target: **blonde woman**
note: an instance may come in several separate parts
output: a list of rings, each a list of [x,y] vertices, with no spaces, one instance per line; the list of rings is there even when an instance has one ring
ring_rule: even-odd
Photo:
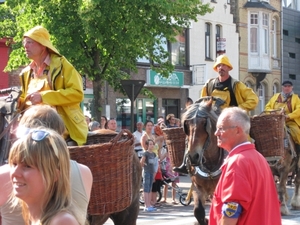
[[[87,209],[90,196],[93,179],[90,169],[84,165],[71,160],[70,162],[71,168],[71,183],[72,207],[77,208],[77,217],[79,218],[80,224],[84,224],[87,216]],[[65,127],[62,120],[55,110],[49,106],[45,105],[37,105],[29,108],[23,115],[19,125],[17,137],[21,137],[28,133],[29,129],[33,129],[42,126],[50,128],[61,134],[63,134]],[[12,189],[12,185],[9,177],[10,169],[9,165],[0,166],[0,181],[1,179],[0,188],[0,214],[2,217],[2,225],[23,225],[25,224],[22,216],[20,207],[16,207],[12,208],[11,203],[8,199]]]
[[[62,137],[55,131],[46,128],[32,129],[25,135],[14,143],[10,151],[9,160],[9,164],[11,167],[10,177],[13,185],[13,201],[17,204],[21,204],[25,224],[38,225],[61,225],[65,224],[72,225],[80,225],[75,216],[77,212],[72,212],[71,207],[70,166],[70,158],[66,143]]]

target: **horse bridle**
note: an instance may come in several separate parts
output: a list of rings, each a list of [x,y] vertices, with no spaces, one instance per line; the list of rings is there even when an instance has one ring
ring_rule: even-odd
[[[195,168],[195,170],[194,175],[198,174],[201,178],[206,179],[213,179],[220,175],[221,171],[220,167],[223,161],[224,153],[223,155],[224,150],[219,148],[220,153],[219,156],[218,162],[215,168],[217,168],[212,171],[211,171],[204,166],[203,161],[203,156],[209,145],[210,145],[211,139],[210,137],[211,133],[208,129],[208,125],[206,125],[206,131],[208,135],[206,139],[200,155],[199,158],[199,163],[195,165],[190,164]],[[196,125],[196,119],[200,117],[203,118],[207,118],[206,124],[207,123],[209,123],[210,130],[211,128],[211,120],[217,121],[217,115],[215,115],[215,117],[209,113],[208,112],[205,108],[199,105],[199,108],[201,107],[205,109],[206,110],[201,110],[199,109],[195,117],[194,118],[194,122]],[[215,99],[213,100],[216,100],[216,107],[219,107],[220,105],[224,104],[224,100]],[[191,160],[189,155],[189,159],[191,162]]]

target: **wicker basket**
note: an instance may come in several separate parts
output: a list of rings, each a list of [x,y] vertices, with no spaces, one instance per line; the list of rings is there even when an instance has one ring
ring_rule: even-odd
[[[91,170],[93,175],[93,183],[90,200],[88,208],[88,213],[91,215],[103,215],[121,211],[128,207],[131,203],[132,197],[132,161],[134,150],[134,136],[127,130],[122,130],[117,136],[108,143],[71,147],[69,148],[71,159],[88,166]]]
[[[168,147],[168,151],[170,156],[170,160],[172,165],[172,167],[179,167],[182,163],[185,151],[185,146],[186,148],[185,142],[186,136],[184,132],[182,127],[177,127],[179,128],[166,128],[162,129],[167,147]]]
[[[96,132],[89,132],[87,139],[87,143],[86,141],[85,145],[90,145],[94,144],[105,143],[110,141],[115,137],[116,137],[118,133],[112,131],[108,133]]]
[[[285,119],[283,115],[269,114],[265,115],[257,116],[251,118],[251,124],[250,135],[255,141],[255,145],[257,150],[265,157],[283,156],[284,148],[284,129]]]

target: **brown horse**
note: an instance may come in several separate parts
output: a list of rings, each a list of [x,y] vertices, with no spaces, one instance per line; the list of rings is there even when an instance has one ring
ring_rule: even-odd
[[[300,208],[300,152],[295,149],[295,145],[293,139],[292,141],[291,135],[287,132],[285,132],[285,139],[284,154],[282,158],[274,163],[275,164],[270,163],[270,167],[272,171],[273,175],[279,176],[279,182],[277,186],[278,193],[279,199],[281,203],[281,215],[289,215],[290,213],[287,206],[287,201],[288,197],[286,189],[286,184],[289,172],[295,174],[294,184],[295,184],[294,192],[293,196],[291,200],[291,208],[299,210]]]
[[[142,170],[139,160],[135,152],[134,152],[133,156],[132,171],[133,176],[132,177],[132,200],[130,205],[125,209],[119,212],[111,213],[113,214],[99,215],[90,215],[89,217],[89,221],[91,225],[100,225],[105,223],[110,217],[112,221],[113,221],[115,225],[136,225],[136,221],[139,213],[139,193],[141,184]]]
[[[204,203],[208,196],[212,195],[214,191],[221,173],[220,167],[226,154],[226,150],[220,149],[217,145],[217,140],[215,135],[217,119],[220,113],[220,106],[225,102],[219,98],[207,97],[198,100],[188,108],[186,112],[182,116],[182,123],[184,127],[184,130],[188,138],[188,145],[187,149],[188,153],[187,166],[193,185],[194,185],[193,196],[195,204],[194,207],[194,215],[199,223],[201,225],[207,225],[207,221],[205,218],[205,214]]]

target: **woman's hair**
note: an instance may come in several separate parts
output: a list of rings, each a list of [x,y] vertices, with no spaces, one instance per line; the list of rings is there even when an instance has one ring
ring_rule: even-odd
[[[9,158],[9,164],[11,165],[21,163],[34,167],[41,173],[45,188],[45,196],[44,194],[42,213],[40,220],[41,224],[48,225],[54,215],[63,210],[68,210],[71,202],[70,173],[70,158],[68,149],[65,141],[61,135],[50,129],[44,127],[40,127],[31,130],[25,135],[14,143],[10,151]],[[29,220],[29,212],[27,206],[27,204],[20,199],[14,198],[21,204],[24,218],[27,224]]]
[[[153,126],[154,124],[151,120],[147,120],[145,123],[145,125],[146,127],[148,123],[151,123]]]
[[[62,135],[65,131],[65,127],[64,123],[62,119],[56,111],[51,107],[47,105],[34,105],[36,106],[32,106],[25,111],[19,123],[19,126],[22,126],[28,128],[38,127],[41,126],[53,129],[57,132]]]
[[[107,129],[108,129],[107,125],[108,121],[106,116],[102,116],[100,117],[105,119],[105,121],[104,128]],[[101,128],[103,126],[101,123]],[[101,121],[100,120],[100,122],[101,122]]]

